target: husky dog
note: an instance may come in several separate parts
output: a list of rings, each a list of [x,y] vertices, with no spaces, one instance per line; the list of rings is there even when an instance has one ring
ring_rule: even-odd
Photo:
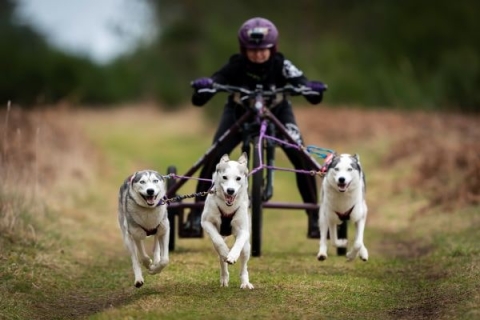
[[[319,251],[317,255],[318,260],[322,261],[327,258],[327,232],[329,232],[331,240],[336,247],[347,247],[347,239],[339,240],[337,236],[337,225],[347,220],[351,220],[355,225],[356,232],[353,247],[347,252],[346,256],[349,261],[353,260],[358,256],[364,261],[368,261],[368,252],[363,242],[364,231],[367,215],[367,208],[365,195],[366,189],[365,175],[362,169],[358,155],[342,154],[335,154],[327,168],[327,172],[323,179],[321,193],[321,197],[319,217],[320,233]]]
[[[244,152],[237,161],[230,160],[227,154],[224,155],[216,166],[216,170],[212,176],[213,184],[211,191],[206,198],[203,213],[202,211],[201,223],[203,230],[208,234],[219,257],[220,263],[220,285],[224,287],[228,287],[229,279],[228,264],[233,264],[240,258],[241,265],[240,272],[240,277],[241,283],[240,288],[245,289],[254,289],[253,285],[249,281],[249,276],[247,268],[247,263],[250,257],[250,223],[248,210],[249,206],[248,187],[248,177],[247,156]],[[231,235],[236,238],[230,250],[225,241],[225,238]]]
[[[151,170],[143,170],[135,173],[126,179],[121,187],[119,192],[118,215],[118,220],[124,242],[131,255],[133,269],[135,280],[134,284],[137,288],[141,287],[144,283],[140,262],[147,268],[150,274],[155,274],[160,272],[169,263],[169,253],[168,245],[170,228],[166,206],[159,204],[166,194],[166,189],[164,179],[158,172]],[[153,259],[153,263],[145,250],[144,241],[147,236],[154,236]]]

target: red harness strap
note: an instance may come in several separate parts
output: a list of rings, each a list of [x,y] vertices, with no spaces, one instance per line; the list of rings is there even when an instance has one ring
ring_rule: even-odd
[[[343,213],[342,213],[335,211],[335,212],[341,221],[345,221],[350,219],[351,212],[353,211],[355,205],[347,211]]]

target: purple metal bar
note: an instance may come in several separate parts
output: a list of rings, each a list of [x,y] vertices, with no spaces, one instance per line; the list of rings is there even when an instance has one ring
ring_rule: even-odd
[[[316,204],[310,203],[296,203],[276,202],[264,202],[263,204],[263,208],[268,208],[289,209],[311,209],[318,210],[319,208],[320,207]]]
[[[266,120],[262,120],[261,122],[259,139],[258,140],[258,145],[254,147],[257,153],[260,160],[260,164],[257,168],[253,168],[249,175],[252,175],[258,171],[264,168],[262,152],[263,145],[263,141],[265,134],[267,126],[267,124]]]
[[[269,118],[276,126],[279,131],[284,135],[286,140],[291,143],[294,144],[298,145],[296,142],[290,135],[286,130],[284,126],[270,111],[271,110],[267,110],[265,116]],[[299,149],[305,157],[317,170],[318,172],[322,167],[305,149],[301,148]]]

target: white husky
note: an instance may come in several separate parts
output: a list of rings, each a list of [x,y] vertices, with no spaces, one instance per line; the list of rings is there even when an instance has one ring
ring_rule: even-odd
[[[134,285],[138,288],[144,284],[144,280],[139,259],[148,270],[150,274],[155,274],[160,272],[169,263],[169,253],[168,245],[170,229],[166,205],[158,205],[166,193],[165,182],[163,178],[158,172],[151,170],[143,170],[135,173],[126,179],[121,187],[119,192],[118,219],[124,242],[131,255],[131,257],[135,279]],[[153,262],[145,251],[144,240],[148,236],[154,236]]]
[[[363,242],[364,231],[367,215],[367,208],[365,196],[366,189],[365,178],[358,155],[342,154],[335,154],[327,168],[327,172],[322,183],[320,209],[319,216],[320,236],[319,251],[317,255],[318,260],[322,261],[327,258],[327,232],[329,232],[331,240],[336,247],[347,247],[347,239],[339,240],[337,236],[337,226],[346,220],[351,220],[355,225],[356,232],[353,246],[346,256],[349,261],[353,260],[358,256],[364,261],[368,261],[368,251]]]
[[[221,286],[227,287],[229,282],[229,277],[228,264],[233,264],[240,258],[241,265],[240,274],[241,288],[254,289],[253,285],[249,281],[249,276],[247,266],[250,255],[251,246],[250,243],[250,223],[248,210],[249,206],[248,187],[248,176],[247,157],[244,152],[237,161],[230,160],[226,153],[217,165],[213,177],[212,193],[209,193],[206,199],[201,221],[202,228],[208,234],[219,257],[220,263],[220,282]],[[235,236],[235,241],[230,250],[225,241],[225,238],[231,235]]]

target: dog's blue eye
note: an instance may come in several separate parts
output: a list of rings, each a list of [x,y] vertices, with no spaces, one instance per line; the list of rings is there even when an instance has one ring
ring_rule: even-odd
[[[160,180],[157,179],[153,180],[153,183],[158,183],[159,181]]]
[[[138,182],[141,184],[145,184],[145,181],[141,180]]]
[[[353,169],[352,168],[348,168],[348,170],[350,173]]]

